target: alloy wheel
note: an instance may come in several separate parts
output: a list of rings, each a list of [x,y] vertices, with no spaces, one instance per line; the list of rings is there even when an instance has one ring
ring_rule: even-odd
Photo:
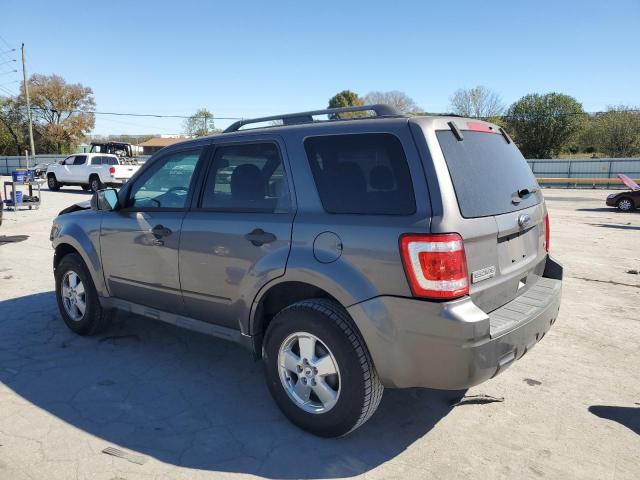
[[[62,281],[62,295],[63,305],[66,312],[73,321],[81,321],[86,311],[87,305],[87,299],[84,286],[79,276],[74,271],[69,271],[64,274]]]
[[[317,414],[326,413],[334,407],[338,400],[341,388],[340,370],[334,356],[327,346],[317,337],[307,332],[297,332],[290,335],[282,342],[278,356],[278,370],[280,379],[285,390],[290,398],[298,407],[307,412]]]

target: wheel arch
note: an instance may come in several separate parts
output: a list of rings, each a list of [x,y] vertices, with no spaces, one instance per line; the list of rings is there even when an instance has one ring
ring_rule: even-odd
[[[104,280],[103,272],[99,254],[93,243],[87,234],[80,228],[71,224],[63,226],[54,244],[55,251],[53,265],[54,273],[62,258],[71,253],[77,253],[81,257],[88,269],[99,296],[109,296]]]

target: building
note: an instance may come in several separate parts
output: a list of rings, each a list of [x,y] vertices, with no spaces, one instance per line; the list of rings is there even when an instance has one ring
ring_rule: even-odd
[[[158,137],[155,137],[148,140],[137,145],[142,148],[142,155],[151,155],[155,153],[164,147],[190,139],[190,137],[166,136],[162,136]]]

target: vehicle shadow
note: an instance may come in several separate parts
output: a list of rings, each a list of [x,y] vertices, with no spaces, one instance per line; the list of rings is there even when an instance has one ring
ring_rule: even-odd
[[[615,406],[593,405],[588,408],[589,412],[601,418],[615,421],[628,428],[640,436],[640,407],[625,407]]]
[[[362,428],[343,439],[321,439],[306,433],[289,423],[273,403],[263,379],[262,364],[237,345],[139,317],[119,314],[109,332],[95,337],[80,337],[69,331],[59,316],[53,291],[0,301],[0,381],[31,404],[104,441],[104,447],[115,446],[168,463],[189,468],[260,475],[272,478],[342,478],[364,473],[394,458],[427,433],[453,408],[452,404],[463,395],[463,391],[447,392],[423,389],[387,390],[378,411]]]
[[[603,228],[619,229],[626,230],[640,230],[640,226],[626,225],[613,224],[595,223],[590,223],[590,226],[591,225]]]

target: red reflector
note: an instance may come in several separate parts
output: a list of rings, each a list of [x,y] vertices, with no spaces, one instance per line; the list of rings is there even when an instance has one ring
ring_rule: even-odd
[[[545,217],[545,249],[548,253],[549,252],[550,246],[550,232],[549,217],[548,212]]]
[[[109,174],[113,176],[115,174],[116,170],[117,169],[113,166],[112,165],[109,169]]]
[[[467,129],[473,131],[483,132],[488,133],[500,133],[494,129],[490,126],[484,123],[478,122],[467,122]]]
[[[400,248],[404,268],[413,294],[420,297],[443,299],[451,299],[460,297],[469,293],[469,287],[467,267],[463,241],[460,235],[456,233],[448,234],[405,234],[400,237]]]

